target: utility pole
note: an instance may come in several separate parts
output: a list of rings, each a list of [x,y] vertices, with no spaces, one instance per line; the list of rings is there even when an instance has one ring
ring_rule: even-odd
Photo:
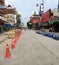
[[[40,9],[39,13],[41,16],[44,12],[44,0],[42,0],[42,3],[40,5]]]
[[[58,18],[59,16],[59,0],[58,1]]]

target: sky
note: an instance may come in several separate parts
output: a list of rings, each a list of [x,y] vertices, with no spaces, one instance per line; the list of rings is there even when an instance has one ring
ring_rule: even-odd
[[[32,12],[33,10],[37,10],[39,13],[39,7],[41,2],[42,4],[42,0],[5,0],[5,2],[6,6],[10,4],[12,6],[15,8],[17,9],[15,10],[17,10],[20,15],[21,13],[22,18],[21,16],[21,21],[24,22],[25,25],[27,21],[28,22],[29,21],[31,16],[32,16]],[[48,10],[49,9],[53,9],[58,7],[58,0],[44,0],[44,12]],[[36,4],[40,4],[39,5],[37,8]]]

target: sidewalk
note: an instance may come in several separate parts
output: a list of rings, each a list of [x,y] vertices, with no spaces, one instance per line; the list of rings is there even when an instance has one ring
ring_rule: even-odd
[[[7,35],[5,33],[7,32],[0,34],[0,43],[4,42],[7,38]]]

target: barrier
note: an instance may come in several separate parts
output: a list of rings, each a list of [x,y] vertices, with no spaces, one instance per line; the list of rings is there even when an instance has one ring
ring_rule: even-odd
[[[6,51],[5,58],[7,58],[7,59],[11,58],[10,50],[8,44],[6,44]]]
[[[53,39],[59,40],[59,36],[55,35],[53,35]]]
[[[41,34],[41,35],[49,37],[54,39],[59,40],[59,36],[56,35],[52,33],[40,32],[36,32],[37,34]]]

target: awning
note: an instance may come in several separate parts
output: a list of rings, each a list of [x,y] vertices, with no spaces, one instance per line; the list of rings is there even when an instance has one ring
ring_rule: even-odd
[[[11,24],[7,23],[8,24],[4,24],[5,27],[11,27]]]
[[[54,18],[52,19],[51,17],[50,21],[50,25],[51,24],[58,22],[59,22],[59,17]]]
[[[31,22],[35,23],[39,23],[41,21],[38,19],[33,19],[33,21]]]

